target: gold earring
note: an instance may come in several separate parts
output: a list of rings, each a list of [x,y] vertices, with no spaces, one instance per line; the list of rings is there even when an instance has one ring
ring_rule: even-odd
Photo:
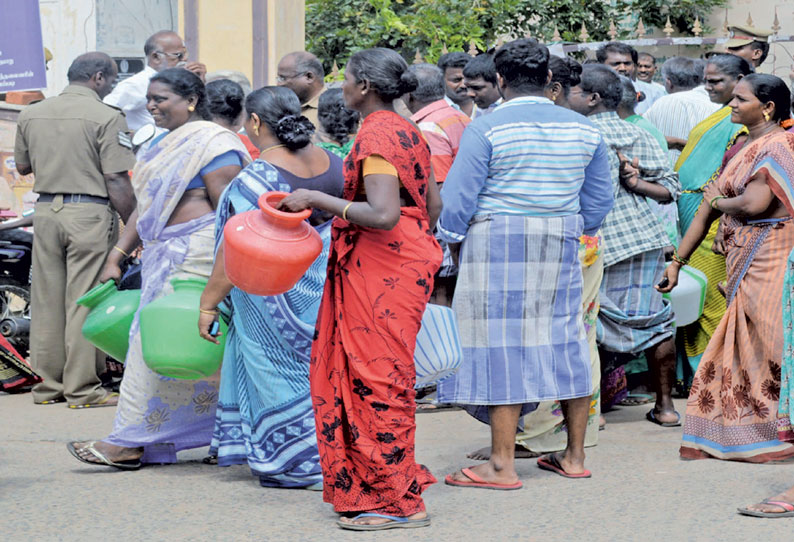
[[[255,136],[259,136],[259,127],[254,125],[253,130]]]
[[[770,116],[768,112],[764,112],[764,117],[767,122],[770,120]]]
[[[190,112],[194,112],[195,111],[195,107],[194,105],[190,105],[188,108],[189,113]]]

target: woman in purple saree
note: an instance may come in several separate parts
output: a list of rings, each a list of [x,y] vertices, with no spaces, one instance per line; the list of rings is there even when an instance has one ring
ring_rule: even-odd
[[[133,183],[137,199],[137,208],[104,271],[101,280],[120,277],[118,263],[123,255],[143,242],[141,308],[173,291],[169,279],[194,277],[208,279],[213,265],[215,208],[223,189],[250,160],[244,146],[236,134],[204,119],[209,118],[204,85],[197,76],[183,69],[174,68],[160,72],[152,78],[147,94],[148,108],[158,126],[169,131],[155,139],[141,153],[133,173]],[[177,380],[158,375],[147,367],[142,356],[139,322],[140,308],[130,331],[130,343],[113,430],[110,435],[101,441],[69,443],[67,447],[77,459],[90,464],[111,466],[122,469],[137,469],[144,463],[174,463],[179,450],[210,445],[217,402],[219,374],[200,380]]]

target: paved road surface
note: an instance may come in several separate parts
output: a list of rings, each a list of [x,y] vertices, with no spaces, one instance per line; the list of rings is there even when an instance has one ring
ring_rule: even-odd
[[[224,468],[201,464],[204,450],[184,452],[178,465],[147,467],[135,473],[90,467],[76,461],[65,449],[66,440],[101,438],[111,428],[113,409],[73,411],[62,405],[33,406],[30,397],[1,395],[0,406],[0,540],[7,541],[206,541],[374,540],[461,541],[727,541],[794,542],[794,519],[769,520],[740,517],[734,510],[794,483],[794,464],[754,465],[716,461],[681,462],[677,455],[681,429],[661,429],[643,420],[646,407],[630,407],[608,414],[609,425],[597,447],[588,450],[588,467],[595,473],[591,480],[567,480],[537,468],[534,460],[521,460],[518,471],[526,487],[519,491],[507,492],[455,488],[436,483],[424,495],[434,522],[430,528],[354,534],[336,529],[334,513],[317,492],[261,488],[245,466]],[[488,443],[487,428],[460,411],[419,415],[416,456],[440,479],[455,468],[472,464],[463,454]]]

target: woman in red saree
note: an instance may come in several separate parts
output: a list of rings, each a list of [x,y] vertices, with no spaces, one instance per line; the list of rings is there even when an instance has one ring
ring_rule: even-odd
[[[314,191],[297,190],[282,201],[281,207],[294,211],[312,207],[335,213],[327,280],[318,319],[311,357],[310,381],[324,481],[324,497],[341,515],[339,527],[354,530],[376,530],[430,525],[420,493],[436,480],[424,466],[415,463],[415,370],[413,358],[416,338],[443,254],[432,233],[442,203],[431,171],[429,149],[416,126],[395,113],[391,102],[416,88],[417,82],[403,58],[389,49],[371,49],[355,53],[347,63],[343,92],[347,107],[359,111],[365,118],[346,163],[344,200]]]

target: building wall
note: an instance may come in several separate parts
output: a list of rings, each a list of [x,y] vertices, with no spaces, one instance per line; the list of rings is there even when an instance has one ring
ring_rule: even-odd
[[[96,0],[39,0],[42,23],[43,45],[53,53],[53,60],[48,63],[47,88],[43,93],[48,97],[59,93],[67,84],[67,72],[70,64],[75,57],[88,51],[96,50]]]
[[[190,57],[207,65],[208,71],[225,70],[235,70],[244,73],[253,84],[275,84],[277,62],[285,53],[304,48],[305,40],[304,25],[305,0],[225,0],[221,2],[214,0],[178,0],[179,19],[178,30],[189,41],[196,37],[196,43]],[[195,28],[187,15],[192,15],[197,19]]]

